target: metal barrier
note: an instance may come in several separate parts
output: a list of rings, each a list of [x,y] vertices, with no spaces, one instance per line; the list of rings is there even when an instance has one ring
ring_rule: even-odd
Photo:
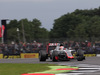
[[[3,54],[0,54],[0,59],[3,59]]]
[[[21,53],[21,58],[38,58],[38,53]]]
[[[3,56],[3,54],[0,54],[0,59],[7,58],[15,58],[13,59],[18,58],[38,58],[39,56],[39,54],[37,53],[22,53],[19,55],[12,55],[6,56],[8,55]],[[100,57],[100,53],[99,55],[97,54],[84,54],[84,56],[89,57],[97,57],[95,56],[99,57],[98,56]],[[72,55],[75,57],[75,54]]]
[[[96,57],[98,55],[94,54],[84,54],[85,57]],[[73,55],[75,57],[76,57],[74,53]]]

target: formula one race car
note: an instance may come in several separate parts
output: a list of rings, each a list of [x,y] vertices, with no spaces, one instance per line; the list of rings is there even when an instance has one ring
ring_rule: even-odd
[[[70,49],[64,48],[65,47],[61,44],[57,43],[49,43],[49,45],[47,45],[47,50],[46,51],[44,50],[40,50],[39,53],[39,60],[42,61],[47,61],[45,60],[49,58],[53,61],[57,61],[64,60],[68,60],[76,58],[78,61],[81,61],[85,59],[84,52],[81,50],[76,50],[78,51],[72,50],[68,50]],[[76,53],[74,58],[73,53]]]

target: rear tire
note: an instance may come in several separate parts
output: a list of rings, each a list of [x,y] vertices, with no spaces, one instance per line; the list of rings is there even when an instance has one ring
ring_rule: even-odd
[[[42,50],[40,51],[39,52],[39,60],[42,61],[46,61],[47,55],[46,51]]]
[[[77,59],[78,61],[82,61],[85,60],[84,52],[80,49],[78,50],[77,51]]]
[[[83,56],[77,56],[77,61],[82,61],[83,60]]]

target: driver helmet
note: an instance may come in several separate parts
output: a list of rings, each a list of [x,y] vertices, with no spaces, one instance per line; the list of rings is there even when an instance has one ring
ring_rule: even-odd
[[[64,50],[64,46],[60,46],[59,49],[60,50]]]

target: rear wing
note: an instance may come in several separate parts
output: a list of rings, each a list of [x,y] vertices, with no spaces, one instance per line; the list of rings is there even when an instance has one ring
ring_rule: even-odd
[[[48,46],[55,46],[60,45],[60,43],[49,43]]]
[[[47,53],[49,54],[51,50],[52,50],[57,46],[61,44],[59,43],[48,43],[47,47],[46,48]]]

